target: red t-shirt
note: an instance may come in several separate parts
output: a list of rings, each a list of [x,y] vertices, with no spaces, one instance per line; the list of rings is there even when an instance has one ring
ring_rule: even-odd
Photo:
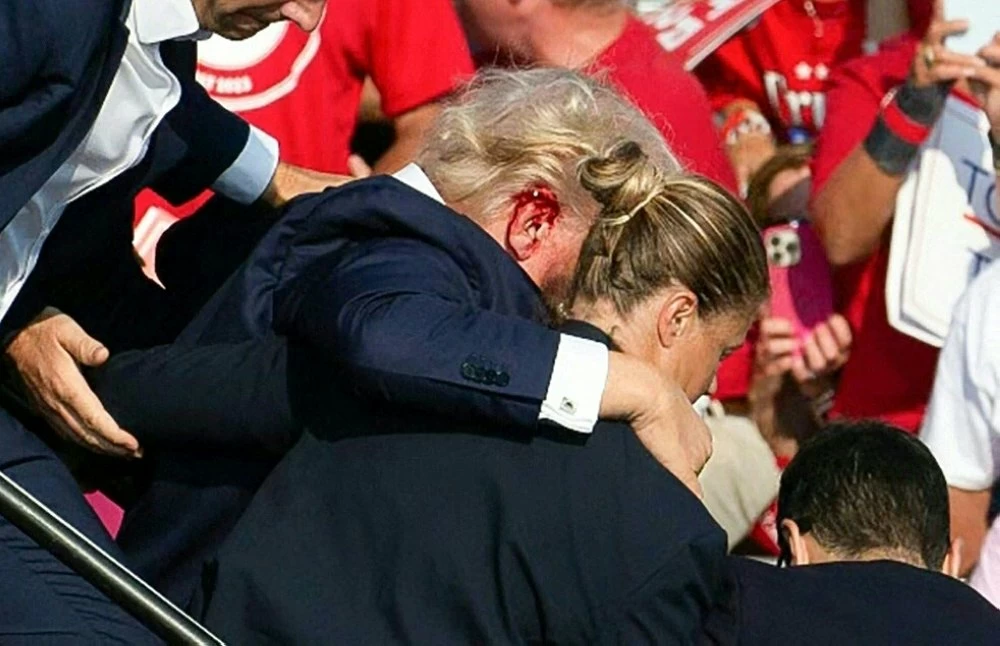
[[[826,112],[826,95],[830,73],[838,64],[862,54],[866,32],[866,0],[845,0],[835,3],[814,2],[816,21],[806,12],[804,0],[782,0],[753,23],[719,48],[695,70],[711,98],[713,108],[718,112],[737,99],[751,100],[760,107],[780,137],[785,138],[789,128],[800,128],[813,137],[823,125]]]
[[[854,334],[854,343],[849,361],[843,370],[832,415],[852,418],[879,418],[915,433],[922,420],[931,389],[938,350],[897,331],[888,324],[885,294],[891,228],[878,250],[867,260],[837,270],[834,275],[838,310],[850,321]],[[887,43],[880,53],[846,64],[831,80],[828,120],[818,140],[813,166],[813,192],[817,195],[833,172],[866,137],[878,113],[881,101],[888,91],[904,82],[916,50],[916,38],[906,36]]]
[[[392,118],[446,95],[473,72],[468,45],[450,0],[340,0],[329,5],[318,29],[307,34],[288,22],[275,23],[251,38],[237,43],[216,36],[199,44],[198,80],[214,98],[280,141],[282,161],[322,171],[346,174],[350,142],[356,124],[361,93],[366,76],[370,76],[380,93],[383,113]],[[144,215],[153,195],[140,196],[138,212]]]
[[[908,11],[910,22],[910,31],[919,36],[925,34],[933,15],[933,8],[934,0],[908,0]]]
[[[735,193],[736,187],[735,176],[716,134],[712,121],[712,112],[706,93],[696,77],[684,70],[683,65],[658,44],[655,31],[635,17],[629,16],[624,30],[617,40],[599,55],[588,69],[588,73],[599,75],[605,72],[608,81],[625,96],[656,125],[673,151],[689,170],[707,176]]]

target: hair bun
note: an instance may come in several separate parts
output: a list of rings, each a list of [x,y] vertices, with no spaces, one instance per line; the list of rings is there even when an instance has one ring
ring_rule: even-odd
[[[625,222],[635,211],[648,202],[660,188],[662,176],[659,170],[646,154],[638,143],[630,140],[624,140],[615,144],[602,155],[593,155],[583,160],[578,169],[578,176],[581,184],[602,207],[601,219]]]

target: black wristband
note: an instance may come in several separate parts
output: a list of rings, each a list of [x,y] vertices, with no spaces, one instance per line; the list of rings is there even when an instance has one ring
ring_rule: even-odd
[[[864,149],[879,168],[887,174],[893,176],[899,176],[905,173],[918,152],[919,147],[900,138],[889,128],[880,115],[864,142]]]
[[[908,80],[905,84],[899,87],[895,94],[894,100],[899,108],[907,117],[920,124],[930,127],[935,124],[943,111],[948,96],[951,90],[951,84],[936,83],[928,87],[918,88],[912,84],[912,80]]]
[[[879,168],[891,176],[898,176],[904,174],[917,154],[921,137],[907,136],[906,129],[894,130],[889,123],[900,126],[900,115],[905,123],[906,119],[919,128],[924,127],[928,131],[934,126],[942,113],[952,85],[937,83],[927,87],[919,88],[914,85],[911,79],[887,96],[890,102],[883,105],[883,112],[876,121],[864,142],[864,148]],[[887,117],[893,117],[892,121],[887,123]]]

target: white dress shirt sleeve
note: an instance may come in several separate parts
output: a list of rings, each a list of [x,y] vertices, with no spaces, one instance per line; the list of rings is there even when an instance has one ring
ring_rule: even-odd
[[[563,334],[560,338],[552,374],[545,399],[542,404],[538,419],[549,421],[567,429],[582,433],[591,433],[598,420],[601,400],[607,382],[609,367],[609,351],[602,343]]]
[[[973,283],[954,313],[949,334],[939,360],[931,399],[921,432],[921,437],[937,460],[949,485],[963,490],[978,491],[989,489],[1000,474],[997,470],[1000,463],[1000,425],[996,403],[1000,382],[997,376],[1000,369],[1000,343],[995,339],[1000,320],[1000,291],[990,282]]]
[[[249,204],[257,200],[268,187],[273,177],[279,161],[279,145],[276,139],[259,129],[251,125],[248,139],[243,149],[229,168],[221,174],[212,186],[212,189],[241,204]]]

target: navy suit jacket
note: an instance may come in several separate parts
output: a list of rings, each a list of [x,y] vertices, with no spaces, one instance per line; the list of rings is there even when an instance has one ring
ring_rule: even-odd
[[[305,424],[322,425],[355,401],[384,403],[400,409],[446,414],[454,420],[507,423],[508,433],[529,437],[537,431],[539,409],[546,393],[560,335],[545,326],[546,315],[538,290],[506,252],[476,224],[392,178],[379,177],[297,200],[265,236],[243,267],[234,274],[179,337],[175,346],[143,355],[122,355],[93,382],[114,417],[154,448],[156,430],[169,436],[146,455],[152,472],[147,490],[127,513],[119,540],[138,572],[180,603],[187,602],[205,559],[210,558],[277,459],[297,438],[281,421],[288,414],[306,414]],[[181,391],[154,393],[156,378],[180,365],[189,382]],[[218,349],[232,370],[209,377],[193,366],[200,347],[211,364],[220,367]],[[278,374],[275,388],[261,382],[234,389],[224,383],[236,372],[264,381]],[[203,438],[190,430],[178,430],[172,443],[163,419],[207,430]],[[241,392],[265,395],[218,409],[221,394],[239,397]],[[203,448],[213,442],[228,449],[206,455]],[[261,417],[262,424],[247,432],[247,417]],[[174,416],[169,408],[183,401],[189,410]],[[179,437],[193,438],[194,447],[175,441]],[[286,349],[278,335],[287,337],[293,349]],[[177,351],[190,353],[184,361],[177,360]],[[210,411],[199,420],[192,410]],[[158,420],[143,420],[155,409]]]
[[[114,350],[166,342],[182,327],[183,320],[167,306],[161,290],[141,275],[132,250],[132,199],[140,189],[151,186],[175,204],[188,200],[212,184],[240,153],[250,133],[247,124],[212,101],[194,79],[194,42],[161,44],[161,57],[182,83],[180,103],[161,121],[140,164],[70,205],[47,240],[35,270],[0,325],[0,338],[7,339],[49,304],[69,313],[92,335],[109,345]],[[93,125],[123,56],[129,32],[122,21],[130,3],[126,0],[34,0],[0,3],[0,189],[0,229],[6,225],[70,155]]]
[[[520,436],[499,425],[460,425],[442,416],[416,415],[375,407],[341,410],[334,424],[312,427],[269,477],[207,571],[200,605],[207,625],[231,643],[344,643],[503,644],[694,643],[719,588],[726,538],[697,498],[647,453],[627,424],[600,423],[590,437],[560,433]]]
[[[121,21],[130,4],[128,0],[84,0],[68,3],[57,0],[39,0],[32,2],[5,2],[0,8],[0,106],[0,147],[4,152],[0,166],[0,228],[4,227],[77,147],[92,125],[109,88],[125,49],[128,33]]]
[[[765,646],[801,644],[812,646],[841,646],[847,644],[862,646],[980,646],[997,643],[1000,638],[1000,612],[975,591],[959,581],[941,574],[892,561],[850,562],[783,568],[732,557],[727,565],[726,592],[707,623],[704,644],[722,645]]]

